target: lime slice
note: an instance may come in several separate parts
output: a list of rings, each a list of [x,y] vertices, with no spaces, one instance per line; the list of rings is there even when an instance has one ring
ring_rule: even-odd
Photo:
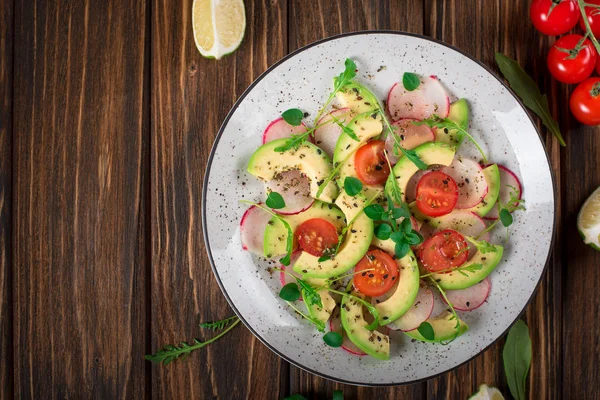
[[[583,238],[585,243],[600,251],[600,186],[592,194],[583,205],[578,216],[577,225],[579,232]]]
[[[504,397],[498,389],[494,387],[489,387],[485,384],[482,384],[477,392],[470,397],[469,396],[469,400],[504,400]]]
[[[194,0],[192,7],[192,21],[194,37],[196,45],[199,51],[204,57],[218,59],[236,50],[242,42],[245,33],[246,21],[244,5],[243,0]]]

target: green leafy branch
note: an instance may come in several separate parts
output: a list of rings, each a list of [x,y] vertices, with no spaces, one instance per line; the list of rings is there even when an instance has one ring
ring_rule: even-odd
[[[458,337],[460,333],[460,320],[456,311],[453,305],[449,300],[445,292],[434,278],[430,276],[429,279],[436,287],[447,304],[449,309],[452,314],[451,320],[455,320],[456,322],[454,327],[455,333],[453,337],[447,342],[441,342],[442,345],[447,345],[454,341]]]
[[[345,70],[338,76],[334,80],[334,90],[330,94],[328,98],[323,106],[319,111],[315,119],[315,124],[319,121],[323,113],[326,108],[331,102],[337,93],[345,86],[356,77],[356,73],[357,67],[354,61],[349,58],[345,60]]]
[[[509,201],[505,204],[501,203],[499,199],[497,204],[499,213],[499,218],[491,224],[482,232],[478,235],[476,239],[481,237],[492,230],[500,221],[503,226],[507,228],[507,237],[509,234],[509,228],[512,224],[514,220],[512,213],[518,210],[527,210],[523,204],[525,200],[519,197],[519,193],[518,189],[512,186],[506,185],[511,189]]]

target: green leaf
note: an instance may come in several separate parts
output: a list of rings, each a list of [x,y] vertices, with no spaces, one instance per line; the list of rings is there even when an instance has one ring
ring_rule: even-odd
[[[431,324],[425,321],[421,323],[419,327],[417,329],[418,331],[425,339],[430,340],[434,340],[435,336],[434,330]]]
[[[513,224],[513,218],[510,212],[505,208],[502,208],[499,216],[503,226],[508,227]]]
[[[421,234],[415,231],[413,231],[405,235],[405,237],[408,243],[412,246],[418,245],[419,244],[423,242],[423,238]]]
[[[360,140],[359,138],[353,130],[347,125],[345,125],[337,118],[331,113],[330,114],[331,117],[337,125],[342,129],[343,133],[347,134],[350,138],[354,140],[359,142]]]
[[[272,192],[269,192],[265,204],[272,209],[280,209],[285,207],[285,202],[283,198],[278,192]]]
[[[297,283],[299,284],[302,290],[303,295],[303,299],[309,306],[314,305],[322,308],[323,306],[321,297],[317,290],[307,282],[301,279],[296,278]]]
[[[288,151],[292,149],[296,149],[307,139],[309,135],[313,130],[312,129],[298,135],[291,135],[290,139],[286,140],[285,144],[274,149],[275,152],[284,152]]]
[[[344,188],[346,192],[349,196],[355,196],[359,193],[360,193],[363,188],[363,184],[362,183],[358,178],[352,177],[351,178],[350,176],[345,178],[344,183]]]
[[[334,390],[332,394],[332,400],[344,400],[344,396],[342,391],[340,390]]]
[[[396,243],[395,248],[395,255],[397,259],[400,259],[404,257],[409,252],[410,248],[409,244],[405,242],[400,242],[402,243]]]
[[[387,224],[383,223],[375,227],[374,232],[375,236],[379,239],[382,240],[386,240],[390,238],[390,234],[392,233],[392,228]]]
[[[465,236],[466,239],[474,245],[476,246],[478,251],[484,254],[492,252],[497,252],[497,248],[492,244],[486,241],[481,240],[477,240],[474,238],[469,236]]]
[[[527,325],[520,319],[509,331],[503,351],[503,356],[504,368],[511,394],[517,400],[524,400],[526,397],[526,381],[531,363],[532,353],[532,346]]]
[[[342,335],[336,332],[327,332],[323,337],[324,342],[329,346],[332,347],[336,348],[341,346],[343,341]]]
[[[404,218],[410,218],[411,214],[406,203],[402,203],[402,206],[393,208],[392,213],[393,218],[396,219],[403,217]]]
[[[282,288],[279,293],[279,297],[283,299],[284,300],[294,302],[292,301],[297,301],[300,297],[300,292],[296,283],[291,282],[282,287]]]
[[[283,119],[289,124],[293,126],[299,126],[302,122],[303,117],[304,119],[304,114],[300,109],[294,108],[293,109],[289,109],[283,112],[282,115]]]
[[[306,400],[308,399],[300,394],[294,394],[287,397],[280,399],[283,400]]]
[[[390,239],[396,243],[398,244],[400,243],[404,243],[405,241],[404,235],[403,232],[401,232],[395,231],[390,234]]]
[[[409,150],[405,149],[401,146],[399,146],[400,149],[404,155],[405,156],[416,166],[421,170],[426,170],[428,167],[428,165],[422,161],[414,150]]]
[[[382,216],[385,212],[384,208],[381,205],[377,204],[373,204],[364,208],[364,212],[366,216],[373,220],[381,220]]]
[[[550,112],[546,95],[542,95],[540,90],[535,82],[521,67],[516,61],[509,58],[501,53],[497,52],[495,56],[496,60],[501,72],[508,81],[511,87],[527,107],[540,117],[543,123],[554,135],[562,146],[566,145],[557,122],[552,116]]]
[[[410,218],[406,217],[408,218],[403,219],[400,225],[400,229],[405,235],[411,233],[412,231],[412,224]]]
[[[210,329],[214,331],[223,329],[238,319],[238,318],[235,314],[234,316],[224,319],[212,322],[204,322],[199,324],[200,327]]]
[[[404,88],[408,91],[413,91],[419,87],[420,83],[421,83],[419,78],[416,74],[409,72],[405,72],[403,75],[403,84]]]
[[[353,79],[356,77],[356,71],[357,67],[354,61],[350,59],[345,59],[345,70],[338,76],[334,78],[334,90],[329,94],[328,98],[323,106],[319,111],[315,119],[315,123],[319,121],[324,111],[329,104],[340,90]]]

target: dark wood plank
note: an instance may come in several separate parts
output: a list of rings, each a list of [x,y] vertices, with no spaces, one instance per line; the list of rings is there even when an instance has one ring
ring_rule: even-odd
[[[70,2],[20,1],[15,8],[15,53],[14,146],[14,293],[15,395],[19,398],[139,398],[144,396],[146,339],[145,318],[146,247],[144,194],[148,180],[148,135],[144,136],[148,121],[145,48],[146,7],[143,0]]]
[[[525,69],[536,78],[541,87],[548,93],[555,104],[567,104],[564,92],[548,78],[545,62],[549,39],[538,34],[528,20],[517,16],[527,16],[530,2],[525,0],[484,2],[425,0],[426,29],[430,35],[454,45],[471,54],[496,70],[494,58],[495,50],[518,60]],[[555,244],[556,251],[541,285],[534,299],[527,309],[526,321],[530,328],[533,344],[533,364],[529,380],[529,395],[531,399],[561,399],[559,384],[561,380],[561,333],[561,262],[559,246],[561,238],[557,236]],[[466,398],[475,391],[480,384],[484,382],[499,387],[505,395],[510,396],[503,370],[502,357],[503,339],[494,346],[471,362],[454,371],[428,383],[428,399],[447,399]],[[560,151],[557,142],[548,134],[544,133],[545,141],[557,179],[560,188]]]
[[[152,349],[164,344],[211,335],[200,331],[198,324],[201,320],[216,320],[232,314],[212,274],[201,232],[201,184],[212,143],[221,123],[236,99],[259,74],[286,53],[287,1],[256,0],[246,2],[247,27],[245,41],[235,53],[218,61],[202,58],[195,46],[191,26],[191,0],[153,0],[152,5],[152,52],[151,179],[152,291]],[[153,398],[245,398],[270,399],[279,397],[281,387],[285,390],[288,379],[287,364],[264,346],[243,327],[238,327],[225,338],[182,362],[152,368]]]
[[[289,52],[325,37],[351,31],[377,29],[390,29],[421,33],[423,28],[423,4],[421,0],[410,0],[399,2],[391,0],[364,0],[332,1],[320,0],[316,1],[290,0],[289,15],[294,17],[290,19],[289,32]],[[291,365],[290,370],[290,393],[299,393],[316,398],[330,398],[333,390],[342,389],[346,398],[353,399],[396,399],[400,398],[417,399],[425,397],[425,386],[421,384],[392,388],[369,388],[338,384],[311,374]]]
[[[13,0],[0,0],[0,399],[13,397],[13,387],[12,366],[13,362],[12,335],[13,330],[12,311],[12,284],[11,243],[12,157],[12,98],[13,74],[12,70],[13,52]]]

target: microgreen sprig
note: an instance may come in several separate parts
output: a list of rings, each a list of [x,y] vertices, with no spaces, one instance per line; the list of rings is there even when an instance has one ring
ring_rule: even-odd
[[[452,315],[451,319],[456,321],[454,328],[455,332],[454,336],[447,342],[439,342],[443,345],[447,345],[454,341],[458,336],[460,332],[460,320],[455,309],[453,305],[449,300],[444,290],[440,286],[436,280],[429,276],[430,281],[435,285],[448,306]]]
[[[356,134],[349,126],[349,124],[346,125],[332,114],[330,114],[330,115],[332,119],[342,130],[345,133],[352,139],[356,141],[360,141],[359,137]],[[351,121],[351,122],[356,119],[354,117]]]
[[[434,275],[442,274],[451,272],[455,272],[459,273],[464,276],[468,276],[468,273],[474,273],[482,269],[483,265],[479,263],[470,264],[462,267],[455,267],[442,270],[425,274],[420,276],[420,278],[430,277]]]
[[[402,191],[400,188],[388,155],[387,150],[384,150],[384,155],[388,164],[390,172],[388,179],[390,183],[392,193],[391,194],[392,200],[393,198],[394,203],[399,204],[403,204],[402,195]]]
[[[331,102],[337,93],[347,84],[356,77],[356,73],[357,67],[354,61],[350,59],[345,59],[345,70],[338,76],[334,80],[334,90],[330,94],[328,98],[323,106],[319,111],[315,119],[315,124],[319,121],[323,113],[326,108]]]
[[[499,213],[499,218],[487,227],[483,232],[478,235],[475,239],[478,239],[488,232],[492,230],[500,221],[503,226],[507,228],[507,236],[509,236],[509,228],[514,221],[512,214],[514,211],[521,210],[527,210],[523,204],[525,200],[519,197],[519,193],[518,189],[513,186],[507,185],[511,189],[509,201],[505,204],[501,203],[498,199],[497,205]]]
[[[313,127],[300,134],[292,134],[286,141],[284,145],[274,148],[274,152],[284,152],[288,151],[292,149],[298,149],[299,146],[306,141],[310,134],[311,134],[317,129],[332,122],[329,120]]]
[[[373,322],[364,327],[368,330],[372,331],[376,329],[379,325],[379,313],[375,307],[370,303],[359,297],[347,292],[344,292],[329,288],[327,288],[330,292],[338,294],[344,296],[348,297],[364,306],[367,310],[374,318]]]

